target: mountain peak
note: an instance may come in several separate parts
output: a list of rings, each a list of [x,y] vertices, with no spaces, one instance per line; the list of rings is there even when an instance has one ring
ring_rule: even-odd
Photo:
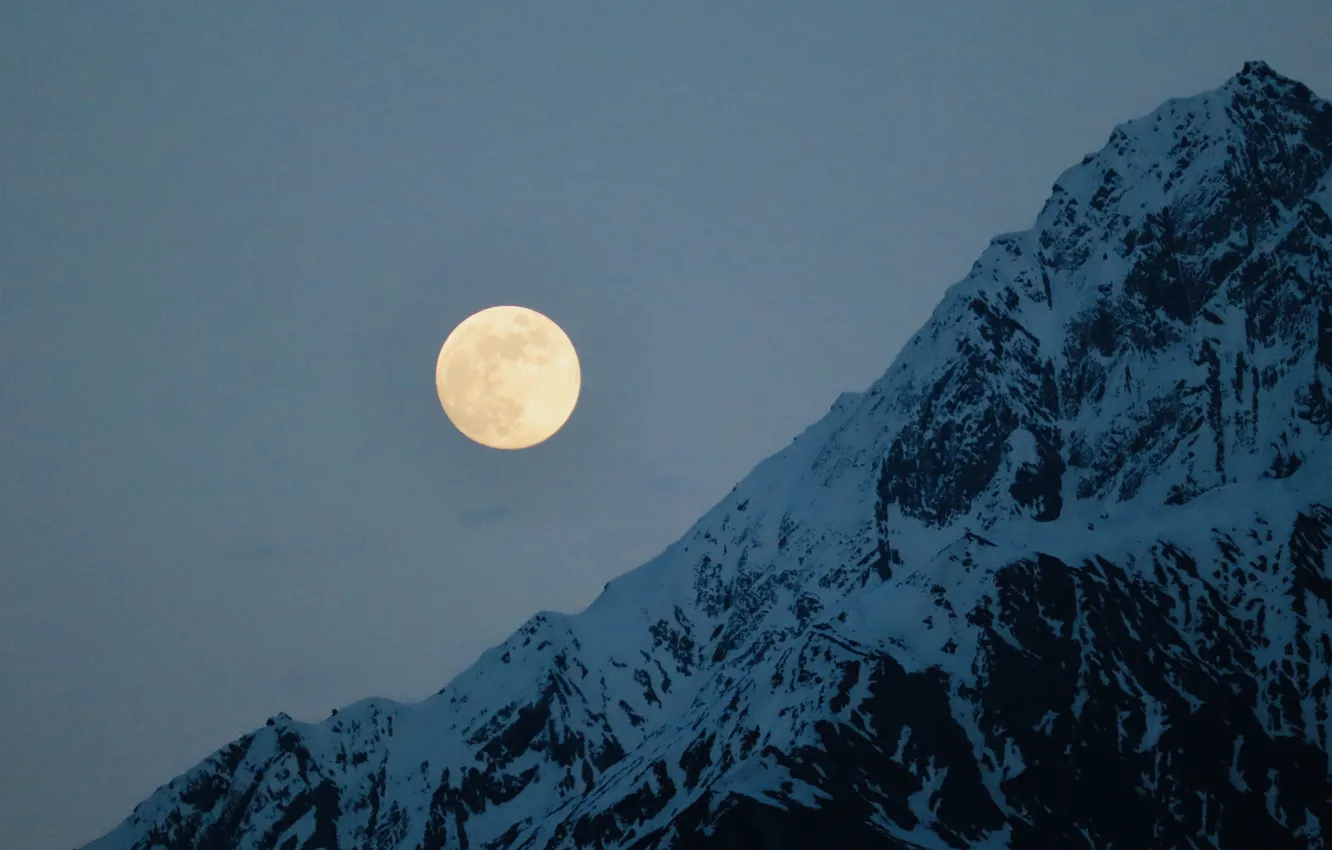
[[[1241,77],[1249,76],[1259,78],[1267,78],[1286,79],[1277,74],[1264,60],[1250,60],[1245,62],[1241,70],[1236,76]]]
[[[1245,63],[1241,70],[1219,89],[1231,95],[1242,92],[1253,102],[1261,100],[1280,106],[1291,112],[1304,113],[1310,106],[1325,111],[1330,107],[1325,103],[1315,103],[1319,100],[1308,87],[1299,81],[1287,77],[1272,69],[1267,63],[1260,60],[1252,60]]]

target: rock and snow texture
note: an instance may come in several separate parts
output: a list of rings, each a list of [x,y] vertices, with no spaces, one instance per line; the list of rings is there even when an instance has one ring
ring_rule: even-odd
[[[160,789],[89,850],[362,850],[556,850],[560,848],[1233,848],[1237,850],[1332,847],[1332,784],[1329,767],[1332,572],[1332,106],[1256,61],[1217,90],[1167,104],[1114,130],[1106,147],[1062,175],[1031,230],[997,237],[878,382],[863,393],[842,395],[826,417],[767,460],[661,556],[615,581],[579,616],[541,613],[433,697],[413,706],[368,699],[313,725],[279,716]]]

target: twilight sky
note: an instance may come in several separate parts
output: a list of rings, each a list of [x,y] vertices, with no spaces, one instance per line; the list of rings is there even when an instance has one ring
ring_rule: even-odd
[[[1221,83],[1254,57],[1332,97],[1332,15],[1325,0],[1026,2],[433,3],[42,3],[0,4],[0,847],[67,850],[109,830],[155,788],[280,710],[307,721],[368,695],[415,700],[432,693],[539,609],[578,611],[613,577],[656,555],[760,461],[825,413],[839,392],[868,386],[995,234],[1029,227],[1059,173],[1104,143],[1115,124]],[[502,453],[471,444],[447,423],[432,386],[435,357],[447,331],[472,311],[504,302],[531,306],[558,321],[578,347],[585,381],[579,407],[561,434],[529,451]]]

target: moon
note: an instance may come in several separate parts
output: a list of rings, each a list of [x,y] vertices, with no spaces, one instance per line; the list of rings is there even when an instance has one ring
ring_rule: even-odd
[[[574,410],[582,383],[578,356],[570,339],[554,321],[537,311],[518,306],[495,306],[480,311],[463,320],[445,339],[436,363],[436,389],[445,413],[453,425],[470,440],[495,449],[512,450],[527,448],[545,441],[562,428]]]

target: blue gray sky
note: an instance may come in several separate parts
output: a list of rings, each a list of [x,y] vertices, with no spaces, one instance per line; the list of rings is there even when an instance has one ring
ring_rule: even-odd
[[[579,611],[610,578],[658,554],[758,462],[826,412],[838,393],[868,385],[995,234],[1029,227],[1058,173],[1104,143],[1114,125],[1174,98],[1217,86],[1253,57],[1332,96],[1332,15],[1324,0],[1037,2],[348,3],[42,3],[0,3],[0,847],[63,850],[106,832],[156,787],[281,710],[307,721],[370,694],[412,701],[429,695],[538,609]],[[473,310],[505,302],[531,306],[559,321],[579,349],[585,385],[579,406],[562,433],[532,450],[499,453],[468,442],[446,421],[432,386],[436,352],[450,329]]]

